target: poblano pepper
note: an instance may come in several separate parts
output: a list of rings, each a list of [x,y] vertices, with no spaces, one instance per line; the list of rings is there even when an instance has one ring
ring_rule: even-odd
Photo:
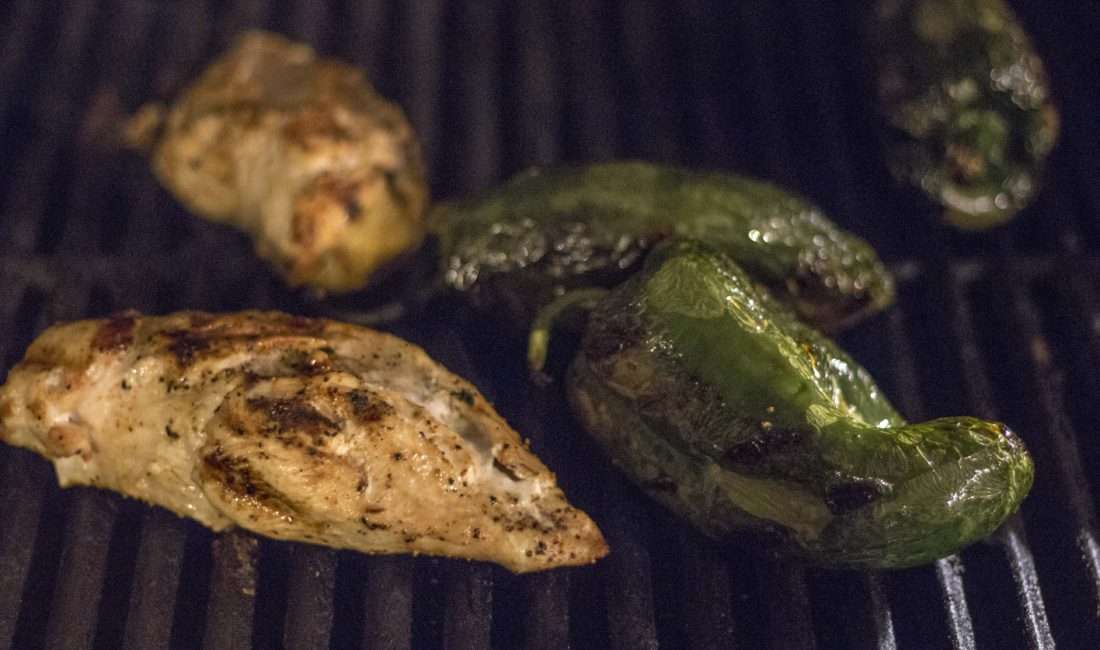
[[[927,193],[946,208],[946,220],[965,229],[983,229],[1002,223],[1030,203],[1039,187],[1044,163],[1058,136],[1058,116],[1051,99],[1044,67],[1012,11],[1002,0],[878,0],[869,29],[881,108],[892,129],[888,143],[888,159],[895,176]]]
[[[560,292],[581,287],[611,287],[626,279],[654,244],[670,236],[700,239],[730,254],[756,279],[794,306],[800,315],[821,327],[838,328],[890,304],[894,296],[893,281],[868,243],[836,226],[815,206],[768,183],[720,173],[700,173],[674,167],[637,162],[616,162],[529,172],[470,200],[443,206],[433,218],[448,285],[466,294],[474,306],[525,324]]]
[[[967,417],[948,417],[917,424],[906,424],[858,363],[767,295],[729,257],[697,242],[672,241],[650,253],[643,269],[596,304],[568,378],[568,395],[577,417],[620,467],[650,495],[716,539],[747,531],[761,533],[787,552],[824,565],[882,568],[904,567],[935,560],[989,534],[1016,509],[1032,484],[1033,466],[1023,443],[1003,424]]]

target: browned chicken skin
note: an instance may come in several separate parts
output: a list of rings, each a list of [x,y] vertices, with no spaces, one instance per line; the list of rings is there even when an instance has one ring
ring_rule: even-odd
[[[0,440],[32,450],[54,461],[61,486],[84,484],[107,488],[163,506],[219,531],[234,524],[264,535],[374,553],[421,553],[490,561],[517,572],[591,563],[608,551],[596,524],[567,503],[553,476],[472,385],[433,362],[420,348],[387,334],[330,321],[294,317],[279,313],[250,311],[220,316],[191,311],[150,318],[129,311],[105,320],[83,320],[50,328],[34,342],[0,389]]]
[[[153,167],[160,181],[193,212],[212,220],[232,224],[254,236],[257,253],[274,264],[292,286],[307,285],[330,293],[362,289],[376,270],[419,245],[425,231],[423,216],[428,196],[419,146],[401,109],[379,96],[358,69],[333,59],[318,58],[312,49],[272,33],[246,32],[187,89],[169,111],[161,134],[153,146]],[[128,127],[130,141],[147,146],[163,111],[153,106],[143,109]]]

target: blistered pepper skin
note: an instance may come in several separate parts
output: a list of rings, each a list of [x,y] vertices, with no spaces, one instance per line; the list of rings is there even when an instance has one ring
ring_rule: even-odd
[[[494,314],[507,313],[517,322],[530,323],[536,311],[565,289],[615,286],[636,270],[648,249],[670,235],[703,240],[733,256],[757,280],[794,306],[801,316],[822,327],[837,329],[888,305],[894,298],[894,283],[869,244],[837,227],[815,206],[768,183],[720,173],[700,173],[674,167],[637,162],[613,162],[529,172],[468,201],[443,206],[434,216],[447,285],[467,295],[474,306]]]
[[[895,177],[922,190],[945,207],[947,221],[963,229],[985,229],[1007,221],[1030,203],[1040,186],[1044,163],[1058,136],[1058,114],[1052,102],[1045,69],[1013,12],[1002,0],[878,0],[869,29],[880,107],[891,129],[888,135],[887,157]]]
[[[602,444],[614,462],[653,497],[709,535],[720,539],[747,532],[759,533],[783,551],[821,565],[896,569],[933,561],[989,534],[1016,509],[1032,484],[1033,466],[1022,441],[1002,424],[966,417],[943,418],[919,424],[906,424],[877,388],[868,373],[833,343],[759,290],[733,260],[695,241],[662,243],[647,259],[644,267],[595,307],[567,380],[570,403],[581,424]]]

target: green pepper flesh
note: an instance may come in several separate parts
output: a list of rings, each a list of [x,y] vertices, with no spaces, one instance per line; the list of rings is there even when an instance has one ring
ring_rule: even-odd
[[[923,563],[949,554],[989,534],[1019,506],[1030,487],[1034,470],[1022,441],[1002,424],[966,417],[943,418],[919,424],[906,424],[858,363],[763,292],[730,258],[697,242],[674,241],[659,247],[649,256],[643,269],[601,301],[593,312],[568,379],[569,398],[580,421],[605,446],[613,460],[654,497],[712,536],[720,538],[747,531],[766,533],[781,549],[819,564],[893,569]]]
[[[888,143],[888,157],[894,176],[919,188],[946,207],[945,219],[964,229],[985,229],[1005,222],[1030,203],[1040,186],[1045,160],[1058,138],[1059,122],[1044,68],[1012,10],[1001,0],[879,0],[869,30],[881,109],[892,129]]]
[[[612,287],[627,278],[656,243],[671,236],[703,240],[726,252],[812,323],[835,330],[889,305],[894,299],[893,280],[867,242],[838,228],[813,204],[767,183],[722,173],[699,173],[676,167],[637,162],[612,162],[529,172],[468,201],[446,205],[435,215],[433,228],[439,238],[446,284],[469,296],[474,305],[495,314],[507,313],[520,323],[529,323],[539,309],[565,290],[587,287]]]

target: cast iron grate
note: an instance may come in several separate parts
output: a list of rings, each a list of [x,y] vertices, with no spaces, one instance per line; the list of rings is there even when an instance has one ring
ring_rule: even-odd
[[[572,499],[601,522],[615,553],[594,568],[518,577],[484,565],[405,557],[373,557],[259,540],[243,532],[214,536],[198,526],[105,492],[58,489],[48,465],[25,452],[0,448],[0,646],[57,648],[256,647],[480,648],[811,647],[1097,647],[1100,643],[1100,560],[1093,495],[1100,487],[1100,449],[1081,439],[1100,418],[1100,237],[1095,75],[1100,12],[1086,2],[1047,13],[1038,0],[1016,3],[1046,57],[1064,108],[1065,133],[1043,198],[1013,225],[986,237],[962,235],[934,226],[927,205],[892,188],[879,158],[858,37],[860,3],[683,1],[676,6],[626,2],[396,2],[391,0],[195,2],[13,0],[0,10],[0,293],[0,365],[5,371],[47,323],[131,307],[157,313],[177,309],[310,308],[253,260],[244,237],[189,217],[157,187],[141,161],[118,150],[109,127],[148,97],[167,97],[237,32],[252,25],[277,29],[364,66],[383,92],[405,106],[424,143],[437,196],[475,190],[531,164],[630,156],[738,169],[799,188],[877,244],[902,279],[900,305],[842,340],[882,381],[912,418],[963,412],[1004,419],[1025,438],[1039,465],[1036,487],[1020,514],[992,539],[931,567],[878,575],[805,569],[764,560],[748,548],[718,549],[677,524],[612,473],[563,410],[559,394],[526,385],[515,349],[426,317],[394,328],[479,385],[556,472]]]

